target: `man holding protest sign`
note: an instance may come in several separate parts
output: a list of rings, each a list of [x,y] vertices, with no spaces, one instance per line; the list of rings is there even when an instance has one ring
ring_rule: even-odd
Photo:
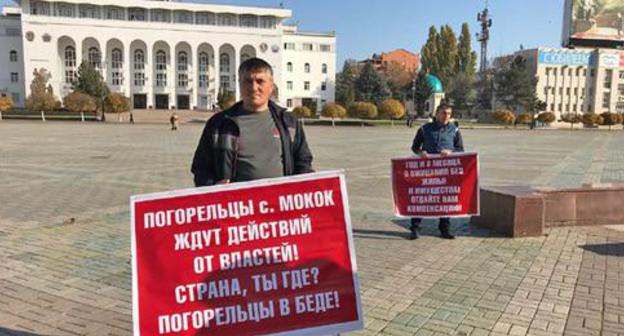
[[[422,126],[418,131],[414,139],[412,147],[412,152],[426,159],[431,154],[438,154],[441,156],[448,156],[455,152],[463,152],[464,150],[461,134],[458,127],[454,124],[450,122],[452,114],[452,109],[450,105],[443,103],[436,108],[435,120]],[[450,220],[447,216],[439,219],[439,229],[442,237],[446,239],[452,239],[456,238],[450,233]],[[410,232],[411,230],[410,239],[414,240],[418,238],[419,234],[420,224],[423,218],[413,217],[411,220]]]
[[[282,108],[270,100],[274,87],[272,67],[265,61],[258,58],[251,58],[241,63],[238,73],[242,101],[229,109],[215,115],[207,123],[194,156],[191,170],[194,175],[195,186],[203,186],[233,182],[249,181],[259,179],[293,175],[314,172],[311,165],[312,155],[308,147],[303,128],[297,120]]]

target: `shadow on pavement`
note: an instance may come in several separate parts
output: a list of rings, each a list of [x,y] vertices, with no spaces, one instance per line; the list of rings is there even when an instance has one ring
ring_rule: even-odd
[[[0,336],[43,336],[43,334],[37,334],[23,331],[19,331],[0,327]]]
[[[463,236],[468,237],[495,238],[504,238],[504,236],[487,229],[477,227],[476,225],[472,224],[468,218],[451,218],[451,233],[459,237]],[[423,219],[420,231],[421,235],[430,236],[439,236],[438,225],[438,221],[433,219]],[[390,221],[405,230],[405,234],[401,235],[395,232],[390,232],[401,236],[409,240],[409,230],[411,223],[410,219],[394,219]]]
[[[580,247],[586,250],[600,255],[609,256],[615,256],[620,257],[624,256],[624,243],[609,243],[605,244],[583,245]]]
[[[355,238],[370,239],[378,239],[382,240],[387,239],[409,239],[409,231],[403,232],[392,231],[376,230],[354,229],[353,232]]]

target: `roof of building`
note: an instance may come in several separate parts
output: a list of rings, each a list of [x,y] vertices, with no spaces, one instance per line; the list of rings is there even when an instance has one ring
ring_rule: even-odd
[[[432,89],[433,93],[444,93],[444,89],[441,80],[437,77],[435,75],[427,74],[426,78],[429,85]]]

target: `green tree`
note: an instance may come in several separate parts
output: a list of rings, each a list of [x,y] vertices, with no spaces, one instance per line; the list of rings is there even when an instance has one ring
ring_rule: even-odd
[[[100,72],[87,62],[83,61],[79,67],[77,73],[77,78],[72,87],[73,91],[84,93],[96,98],[98,109],[101,113],[101,120],[104,121],[105,117],[103,111],[105,97],[111,92],[103,79],[103,78]]]
[[[474,80],[476,73],[476,68],[477,56],[476,52],[472,50],[471,37],[468,23],[462,23],[462,29],[461,34],[459,38],[458,49],[458,72],[467,74],[466,75],[470,78]]]
[[[429,83],[427,79],[427,75],[424,71],[420,71],[417,75],[415,79],[414,88],[414,102],[416,111],[419,116],[424,116],[425,108],[426,103],[431,96],[433,92],[433,90]]]
[[[440,64],[439,60],[440,48],[440,37],[435,26],[430,26],[427,40],[425,44],[421,50],[421,70],[426,73],[436,74],[436,75],[440,73]]]
[[[414,73],[407,71],[404,66],[399,63],[395,62],[389,62],[383,69],[383,76],[391,92],[392,98],[403,101],[405,100],[411,89],[412,80]]]
[[[451,87],[453,79],[458,72],[458,58],[459,54],[457,38],[452,28],[448,25],[443,25],[440,30],[440,46],[438,58],[440,68],[437,73],[432,73],[440,79],[445,87]]]
[[[485,110],[492,110],[492,102],[494,94],[494,69],[486,69],[483,73],[479,73],[476,86],[477,93],[476,94],[476,105]]]
[[[477,98],[477,92],[475,89],[475,82],[474,78],[475,77],[463,72],[459,72],[455,77],[450,87],[447,87],[447,94],[452,101],[454,106],[454,114],[461,115],[470,111]]]
[[[359,76],[355,82],[355,96],[356,100],[377,103],[391,96],[391,93],[385,80],[378,73],[369,61],[363,68]]]
[[[42,112],[51,111],[60,107],[60,101],[54,96],[52,88],[48,83],[51,76],[45,68],[38,69],[33,70],[33,79],[30,86],[31,93],[27,98],[25,104],[27,109],[35,112],[42,111]]]
[[[537,79],[533,74],[530,69],[528,61],[524,58],[520,56],[516,56],[508,62],[503,63],[495,72],[494,79],[495,86],[494,91],[497,101],[510,110],[517,110],[522,107],[525,111],[534,112],[537,106],[538,100],[536,96],[536,91]]]
[[[336,101],[347,106],[351,105],[355,100],[355,82],[359,75],[359,70],[355,61],[351,59],[347,59],[344,64],[341,72],[336,75]]]

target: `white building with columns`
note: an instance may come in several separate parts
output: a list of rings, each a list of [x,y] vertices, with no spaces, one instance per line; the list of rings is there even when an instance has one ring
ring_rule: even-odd
[[[284,22],[293,15],[290,9],[189,3],[174,1],[142,0],[67,0],[59,1],[17,0],[18,7],[4,7],[0,22],[0,93],[12,96],[17,106],[23,107],[35,69],[46,68],[52,76],[50,82],[56,95],[61,98],[69,93],[79,65],[84,61],[99,69],[110,89],[130,97],[135,109],[207,109],[216,103],[218,93],[225,90],[233,91],[238,99],[237,68],[242,61],[251,57],[260,57],[273,65],[278,93],[277,101],[288,108],[311,102],[320,109],[323,103],[335,100],[336,40],[334,33],[304,33]]]

